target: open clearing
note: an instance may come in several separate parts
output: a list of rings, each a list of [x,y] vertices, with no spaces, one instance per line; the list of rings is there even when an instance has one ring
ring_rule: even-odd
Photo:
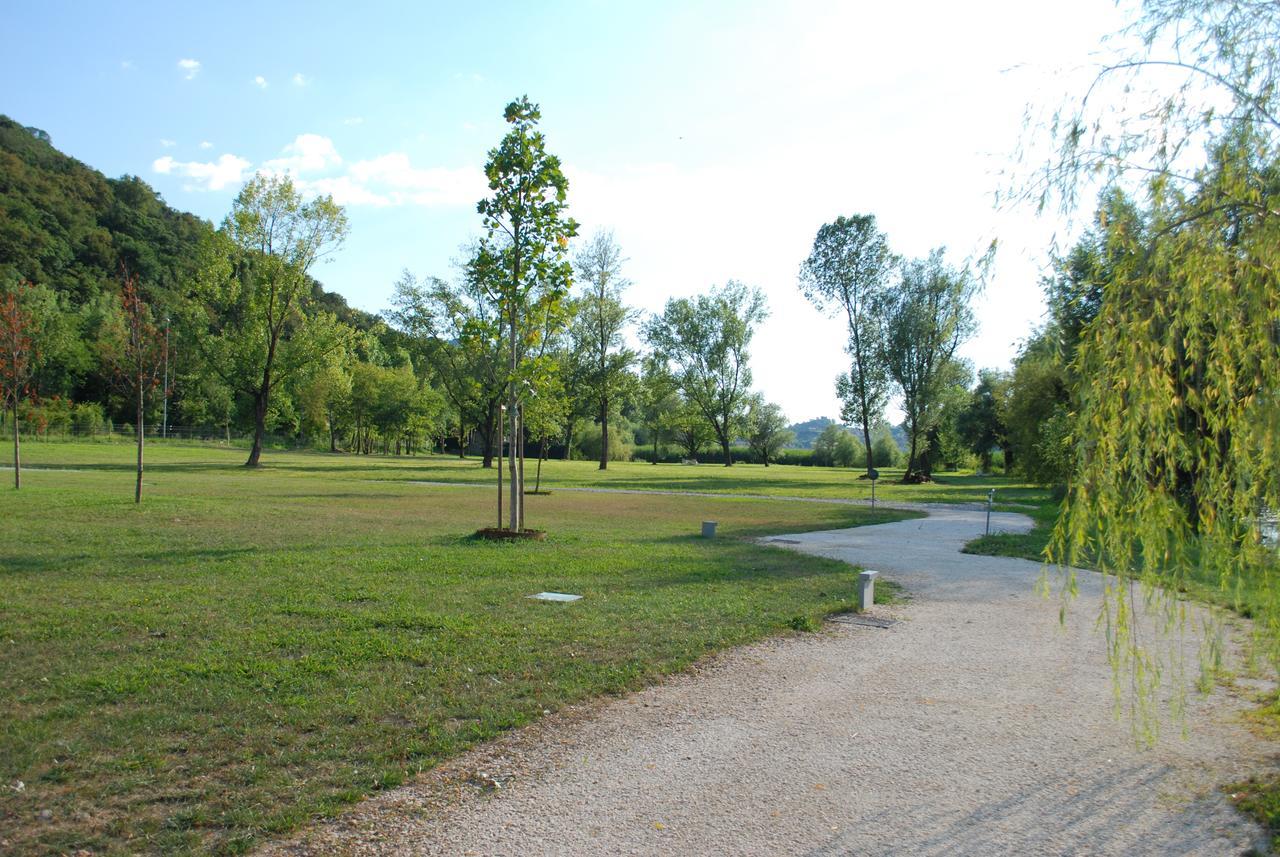
[[[269,855],[374,854],[506,854],[1067,855],[1225,855],[1267,845],[1264,833],[1232,807],[1217,785],[1266,768],[1277,747],[1250,734],[1237,716],[1249,702],[1223,690],[1191,702],[1185,741],[1171,723],[1154,751],[1138,750],[1126,723],[1110,717],[1111,673],[1093,624],[1100,578],[1085,575],[1079,600],[1065,628],[1059,628],[1056,605],[1043,602],[1031,589],[1040,567],[1024,560],[962,555],[959,548],[983,528],[982,514],[942,509],[929,518],[841,531],[786,535],[788,548],[867,564],[890,572],[914,593],[909,604],[875,610],[904,620],[885,631],[831,622],[823,634],[771,640],[735,649],[700,670],[619,700],[534,727],[472,752],[419,783],[380,796],[333,823],[267,849]],[[1000,527],[1026,527],[1027,519],[1001,515]]]
[[[438,468],[457,468],[450,459],[386,459],[269,452],[261,472],[242,469],[244,450],[153,444],[142,507],[132,504],[131,445],[30,443],[22,492],[0,491],[0,697],[0,852],[239,852],[424,770],[472,745],[576,701],[639,688],[714,651],[809,623],[852,604],[854,569],[742,539],[785,530],[829,528],[903,517],[903,513],[773,501],[560,493],[529,499],[529,524],[552,532],[547,542],[517,546],[474,542],[466,536],[494,519],[490,492],[407,484]],[[546,589],[584,594],[572,605],[543,604],[524,597]],[[695,537],[703,518],[715,517],[725,538],[709,541]],[[594,464],[559,465],[589,477]]]
[[[1142,753],[1108,707],[1111,675],[1092,624],[1096,581],[1089,575],[1067,631],[1032,590],[1038,564],[958,553],[982,527],[981,512],[954,510],[924,522],[914,513],[832,503],[562,491],[567,486],[864,500],[870,486],[849,471],[808,468],[618,465],[601,475],[590,462],[550,462],[543,474],[552,495],[530,498],[529,524],[552,531],[546,543],[516,545],[473,542],[467,535],[493,518],[493,492],[423,482],[465,483],[493,475],[471,461],[271,453],[264,471],[244,471],[242,449],[156,444],[142,508],[132,506],[129,445],[31,443],[23,492],[0,494],[0,692],[11,702],[0,730],[0,848],[24,853],[241,852],[265,843],[269,851],[615,853],[1224,853],[1257,840],[1258,832],[1215,788],[1265,767],[1270,746],[1245,731],[1237,716],[1248,700],[1221,691],[1192,705],[1189,741],[1168,730],[1156,752]],[[909,604],[877,607],[906,620],[886,631],[832,623],[817,636],[789,631],[853,606],[853,562],[880,568],[916,594]],[[881,497],[974,504],[993,486],[1006,504],[1046,503],[1044,491],[992,477],[952,476],[927,486],[882,485]],[[524,597],[548,589],[585,595],[573,605],[542,604]],[[699,522],[717,519],[723,539],[697,539]],[[702,660],[698,670],[645,687]],[[1003,516],[997,525],[1024,526],[1023,516]]]

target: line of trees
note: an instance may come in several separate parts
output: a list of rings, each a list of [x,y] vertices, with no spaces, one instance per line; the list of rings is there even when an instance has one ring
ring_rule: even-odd
[[[509,130],[488,157],[489,195],[477,205],[483,235],[464,247],[453,279],[402,273],[386,311],[378,317],[352,310],[312,279],[313,270],[341,247],[349,231],[345,212],[330,197],[304,198],[287,175],[258,174],[242,188],[219,228],[170,211],[140,179],[107,180],[55,151],[44,133],[0,120],[0,151],[17,180],[3,190],[9,210],[32,210],[27,233],[0,232],[0,244],[13,252],[0,271],[0,392],[14,432],[15,467],[20,464],[21,423],[44,427],[75,414],[77,425],[128,424],[138,438],[137,500],[141,498],[144,428],[164,415],[173,423],[250,433],[247,467],[261,465],[269,435],[283,433],[338,452],[409,454],[452,446],[460,456],[476,451],[487,468],[502,458],[508,489],[501,527],[523,530],[524,452],[536,450],[539,465],[549,455],[591,454],[603,470],[641,440],[657,459],[669,445],[696,459],[714,439],[727,466],[741,440],[766,464],[791,440],[780,409],[751,391],[749,344],[766,311],[760,291],[732,282],[696,298],[673,300],[649,320],[625,303],[625,255],[611,233],[602,230],[573,245],[579,226],[567,216],[568,182],[539,129],[538,105],[522,97],[505,108]],[[51,232],[33,210],[48,205],[73,229]],[[46,173],[62,184],[55,199],[39,198]],[[634,327],[650,349],[643,359],[625,337]]]

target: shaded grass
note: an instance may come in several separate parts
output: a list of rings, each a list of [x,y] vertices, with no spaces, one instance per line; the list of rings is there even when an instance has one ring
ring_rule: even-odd
[[[1045,561],[1046,553],[1058,512],[1058,505],[1050,499],[1047,492],[1045,496],[1031,508],[1017,510],[1031,517],[1034,523],[1032,530],[1026,533],[998,533],[981,536],[970,541],[961,549],[963,553],[981,555],[1020,558],[1040,562]]]
[[[433,463],[274,453],[263,470],[242,469],[243,450],[153,444],[143,506],[133,506],[127,445],[27,444],[32,464],[79,471],[30,470],[21,492],[0,492],[0,699],[0,852],[235,853],[406,779],[471,745],[576,700],[634,689],[713,651],[791,628],[813,627],[823,615],[855,606],[856,570],[844,564],[746,541],[749,536],[893,521],[906,515],[846,506],[735,499],[557,493],[528,499],[528,523],[551,532],[546,542],[509,544],[473,541],[471,532],[491,522],[493,495],[482,490],[405,484],[406,477]],[[542,589],[580,593],[585,599],[570,605],[544,604],[525,597]],[[722,539],[697,538],[699,521],[717,518]]]
[[[1270,838],[1267,853],[1272,854],[1280,854],[1280,775],[1263,778],[1253,778],[1224,786],[1223,791],[1227,793],[1233,804],[1237,809],[1249,816],[1266,830]],[[1251,849],[1250,854],[1259,853]]]

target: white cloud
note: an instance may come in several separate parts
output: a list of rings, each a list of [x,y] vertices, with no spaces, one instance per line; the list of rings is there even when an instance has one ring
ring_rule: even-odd
[[[360,186],[371,190],[386,198],[392,205],[409,204],[428,206],[448,206],[472,204],[486,193],[487,185],[483,173],[475,168],[414,167],[406,153],[396,152],[351,164],[349,175]]]
[[[180,162],[169,156],[165,156],[155,160],[152,165],[152,170],[159,174],[180,176],[192,180],[182,186],[185,191],[199,190],[216,191],[243,181],[245,172],[252,166],[248,160],[229,154],[224,154],[214,162]]]
[[[133,61],[125,59],[120,62],[120,68],[123,70],[132,70],[134,67]]]
[[[343,124],[349,126],[357,126],[363,124],[364,121],[363,117],[356,116],[343,119]]]
[[[342,160],[330,138],[315,134],[302,134],[282,149],[282,157],[270,160],[263,164],[263,169],[270,172],[299,174],[305,172],[320,172],[341,164]]]
[[[258,75],[254,77],[252,82],[259,88],[264,90],[268,88],[268,82],[263,75]]]
[[[349,176],[339,176],[331,178],[324,178],[298,183],[304,191],[321,195],[331,195],[338,205],[368,205],[378,207],[392,205],[393,201],[388,197],[364,187]]]
[[[415,165],[405,152],[395,152],[349,163],[344,161],[330,138],[308,132],[298,136],[281,150],[280,156],[262,163],[258,171],[268,174],[290,174],[300,192],[307,194],[329,194],[341,205],[384,207],[399,206],[447,207],[471,206],[487,192],[487,183],[482,171],[474,167],[424,167]],[[217,190],[244,181],[251,166],[249,160],[225,154],[213,162],[181,162],[167,155],[155,160],[151,167],[158,174],[182,176],[190,180],[183,188],[189,190]]]
[[[199,144],[199,148],[205,150],[213,148],[213,143],[209,141],[203,141]]]
[[[201,63],[194,59],[180,59],[176,65],[184,72],[185,79],[190,80],[194,79],[201,69]]]
[[[170,148],[176,145],[176,141],[167,138],[163,138],[159,140],[160,145],[164,148]]]
[[[453,75],[455,80],[475,84],[483,83],[486,79],[482,74],[474,72],[467,73],[457,72]]]
[[[295,86],[302,87],[309,85],[310,79],[305,76],[299,71],[292,76],[292,82]]]

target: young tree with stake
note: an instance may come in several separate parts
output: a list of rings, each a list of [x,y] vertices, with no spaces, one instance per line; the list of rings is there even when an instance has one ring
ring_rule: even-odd
[[[12,418],[14,482],[15,491],[21,488],[21,462],[19,406],[30,394],[30,383],[39,359],[38,343],[38,319],[30,307],[28,298],[32,289],[30,283],[21,282],[0,296],[0,404],[10,411]]]
[[[135,503],[141,503],[144,467],[145,412],[147,398],[161,383],[166,355],[164,333],[153,324],[151,309],[139,293],[137,276],[125,272],[120,298],[120,314],[107,322],[101,344],[105,363],[110,366],[117,385],[136,406],[135,432],[137,452],[136,460]]]
[[[507,345],[506,416],[511,443],[508,451],[509,485],[508,529],[518,533],[523,530],[523,478],[518,441],[522,434],[520,410],[532,361],[546,346],[550,333],[563,325],[563,304],[571,284],[572,268],[565,256],[569,241],[577,232],[577,223],[566,215],[568,183],[557,157],[546,151],[544,134],[536,130],[541,110],[525,96],[507,105],[504,116],[511,128],[497,147],[490,151],[485,170],[491,195],[477,204],[487,233],[468,269],[478,284],[482,284],[497,307]]]

